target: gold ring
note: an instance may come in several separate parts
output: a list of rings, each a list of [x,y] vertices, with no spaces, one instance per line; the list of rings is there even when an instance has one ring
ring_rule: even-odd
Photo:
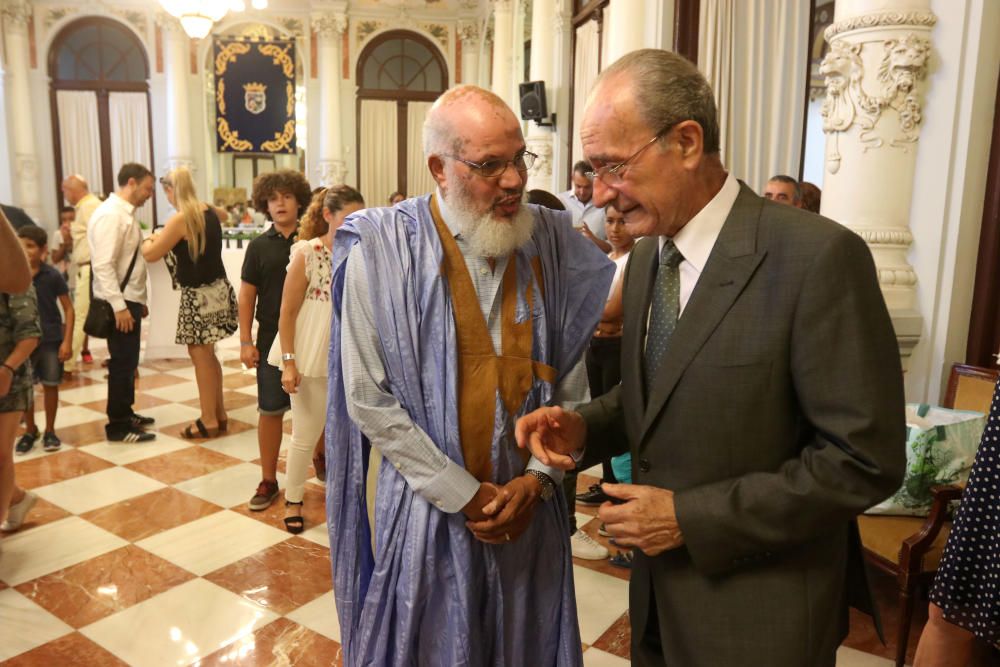
[[[510,542],[511,539],[509,533],[505,533],[505,538],[507,542]]]

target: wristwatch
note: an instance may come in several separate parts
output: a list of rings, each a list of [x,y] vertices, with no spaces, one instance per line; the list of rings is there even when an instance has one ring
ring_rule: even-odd
[[[554,482],[550,476],[540,471],[532,469],[527,469],[524,474],[537,478],[541,486],[540,496],[543,501],[547,501],[551,499],[555,492],[555,486]]]
[[[290,361],[294,361],[296,357],[295,353],[283,353],[281,356],[281,360],[284,362]]]

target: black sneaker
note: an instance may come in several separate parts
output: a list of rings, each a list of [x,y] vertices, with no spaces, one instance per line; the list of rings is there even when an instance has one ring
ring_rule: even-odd
[[[16,444],[15,450],[18,455],[24,455],[31,451],[40,434],[37,428],[33,433],[25,432],[18,440]]]
[[[605,502],[615,500],[602,491],[600,484],[590,485],[589,491],[576,495],[576,502],[581,505],[588,506],[599,506]]]
[[[133,413],[129,418],[131,425],[135,427],[145,427],[153,425],[155,422],[154,418]]]
[[[47,452],[58,451],[61,447],[61,441],[54,432],[48,431],[43,435],[43,449]]]
[[[116,428],[112,429],[109,424],[106,428],[106,436],[108,441],[118,442],[135,443],[149,442],[155,439],[156,434],[147,432],[135,427],[130,427],[123,429]]]
[[[248,506],[251,511],[262,511],[270,506],[279,493],[279,489],[277,481],[267,480],[262,480],[256,490],[255,494],[249,502]]]

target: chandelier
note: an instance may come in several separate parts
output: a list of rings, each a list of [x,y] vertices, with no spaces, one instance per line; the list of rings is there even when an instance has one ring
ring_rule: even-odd
[[[211,31],[214,24],[226,16],[230,12],[244,12],[246,8],[245,0],[159,0],[165,11],[179,20],[186,34],[193,39],[200,39],[206,37]],[[267,9],[268,0],[251,0],[252,9],[259,10]]]

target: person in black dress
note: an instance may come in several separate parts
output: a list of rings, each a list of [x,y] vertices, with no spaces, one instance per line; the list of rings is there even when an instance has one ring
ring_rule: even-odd
[[[988,419],[970,476],[954,519],[931,592],[929,618],[921,636],[914,663],[914,667],[964,667],[971,658],[974,637],[978,637],[994,647],[1000,646],[1000,383],[995,389]]]
[[[228,421],[223,399],[222,368],[213,344],[237,332],[238,318],[235,292],[227,278],[222,260],[222,240],[221,221],[228,218],[226,211],[198,201],[190,171],[182,167],[173,170],[160,180],[168,200],[178,211],[167,220],[162,230],[145,240],[142,247],[143,256],[148,263],[165,258],[176,287],[181,289],[176,338],[176,343],[186,345],[194,366],[201,408],[201,416],[181,433],[185,438],[210,438],[226,432]]]

